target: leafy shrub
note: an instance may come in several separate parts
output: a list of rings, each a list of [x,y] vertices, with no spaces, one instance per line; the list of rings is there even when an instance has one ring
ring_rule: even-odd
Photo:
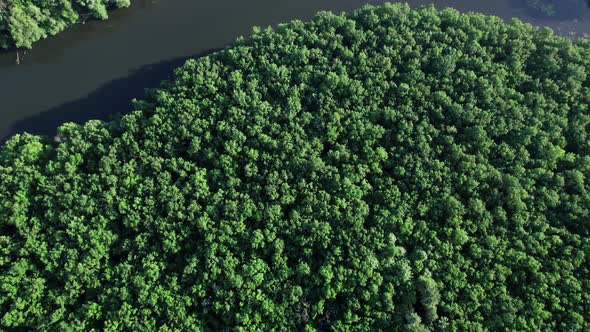
[[[70,330],[142,331],[234,330],[328,330],[587,331],[590,327],[589,231],[590,125],[590,42],[583,40],[573,42],[516,20],[506,25],[500,18],[425,7],[413,11],[406,5],[368,6],[345,16],[322,12],[309,22],[293,21],[273,29],[256,29],[250,38],[240,38],[231,48],[187,63],[176,71],[174,79],[149,92],[146,100],[134,102],[135,111],[112,122],[90,121],[83,125],[64,124],[53,139],[26,134],[13,136],[0,151],[0,322],[4,328],[27,327],[41,331]]]

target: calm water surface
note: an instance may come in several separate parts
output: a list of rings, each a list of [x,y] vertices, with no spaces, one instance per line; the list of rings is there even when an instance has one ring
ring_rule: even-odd
[[[112,12],[109,20],[78,25],[56,36],[35,44],[34,49],[20,54],[20,65],[16,64],[16,51],[0,53],[0,140],[18,132],[26,131],[37,134],[53,134],[57,125],[68,121],[81,122],[95,118],[106,119],[112,114],[130,111],[130,99],[142,97],[144,88],[157,86],[161,80],[169,78],[173,68],[180,66],[186,59],[210,53],[232,43],[238,36],[249,35],[253,26],[266,26],[294,19],[309,19],[319,10],[349,11],[365,4],[380,4],[387,1],[355,0],[300,0],[296,1],[276,0],[218,0],[214,1],[188,0],[133,0],[132,7]],[[464,12],[473,11],[496,15],[508,20],[513,17],[538,25],[552,27],[558,34],[584,36],[590,33],[590,10],[584,7],[556,18],[540,17],[518,4],[524,0],[450,0],[442,1],[408,1],[412,7],[433,2],[437,8],[450,6]]]

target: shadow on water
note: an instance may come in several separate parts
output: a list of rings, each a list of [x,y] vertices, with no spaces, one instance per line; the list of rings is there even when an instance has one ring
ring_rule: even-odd
[[[57,127],[66,122],[83,123],[92,119],[107,120],[118,114],[125,114],[132,110],[131,100],[134,98],[141,99],[145,98],[145,89],[158,87],[161,81],[171,79],[175,68],[182,66],[188,59],[202,57],[219,51],[224,48],[213,48],[192,56],[181,57],[152,64],[142,66],[132,71],[128,76],[110,81],[85,97],[62,104],[20,121],[10,128],[4,137],[0,137],[0,144],[4,142],[16,133],[27,132],[40,135],[55,135]]]
[[[590,0],[513,0],[512,2],[514,7],[524,9],[531,17],[539,19],[564,20],[574,19],[585,15],[586,11],[590,10]]]

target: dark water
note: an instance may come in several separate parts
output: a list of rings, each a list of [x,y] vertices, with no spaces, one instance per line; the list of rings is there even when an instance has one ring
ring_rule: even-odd
[[[133,0],[133,7],[112,12],[109,20],[78,25],[56,36],[35,44],[33,49],[19,55],[21,65],[16,65],[16,51],[0,53],[0,140],[18,132],[26,132],[52,135],[59,124],[70,121],[79,122],[94,118],[107,119],[111,114],[129,111],[131,98],[141,98],[145,87],[156,87],[161,80],[169,78],[173,68],[180,66],[186,59],[210,53],[232,43],[238,36],[249,35],[253,26],[266,26],[294,19],[309,19],[319,10],[348,11],[366,4],[380,4],[386,1],[354,0],[300,0],[296,1],[276,0],[218,0],[214,1],[188,0]],[[580,10],[572,10],[571,14],[547,18],[522,6],[523,0],[452,0],[442,1],[414,0],[409,2],[412,7],[433,2],[438,8],[451,6],[463,11],[476,11],[508,19],[515,17],[534,24],[552,27],[558,34],[584,36],[590,33],[590,11],[583,5]]]

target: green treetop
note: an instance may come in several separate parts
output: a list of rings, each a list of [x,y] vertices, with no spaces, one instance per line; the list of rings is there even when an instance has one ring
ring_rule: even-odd
[[[196,330],[279,331],[441,331],[590,331],[590,76],[590,43],[585,39],[574,42],[516,20],[507,25],[497,17],[424,7],[413,11],[406,5],[387,4],[379,7],[364,7],[350,14],[319,13],[311,22],[292,21],[272,29],[259,29],[222,52],[189,61],[175,72],[174,79],[149,92],[146,100],[134,102],[135,111],[111,122],[90,121],[82,125],[69,123],[60,127],[54,139],[26,134],[13,136],[0,150],[0,325],[3,329],[26,328],[41,331],[192,331]]]

